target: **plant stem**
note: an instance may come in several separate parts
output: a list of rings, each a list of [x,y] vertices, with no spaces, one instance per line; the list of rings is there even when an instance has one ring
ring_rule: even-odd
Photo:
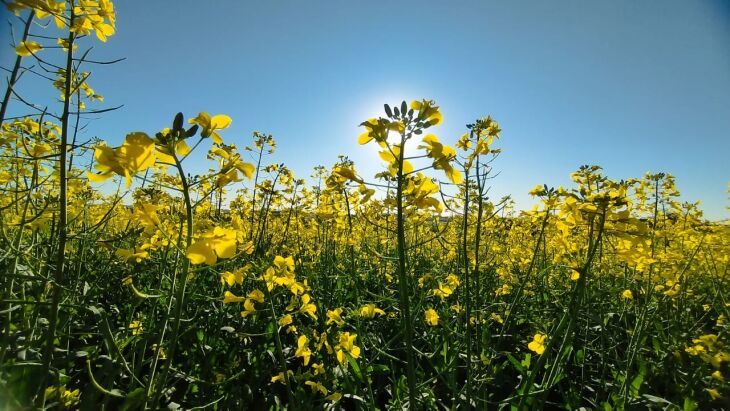
[[[185,256],[182,261],[182,267],[176,288],[174,288],[175,298],[174,318],[172,334],[170,341],[169,353],[164,366],[154,399],[152,403],[154,407],[159,401],[172,365],[177,348],[186,286],[190,263],[190,260]],[[172,147],[171,151],[180,178],[185,205],[186,217],[186,245],[185,249],[189,248],[192,242],[193,230],[193,211],[189,191],[189,185],[180,161]]]
[[[24,58],[18,54],[13,69],[9,78],[6,91],[0,109],[0,125],[1,127],[5,119],[6,110],[9,105],[10,98],[12,94],[13,88],[17,80],[22,58]],[[27,40],[30,28],[35,15],[35,10],[31,8],[31,10],[25,24],[22,40],[23,42]]]
[[[59,146],[59,158],[58,162],[59,174],[59,205],[58,230],[58,247],[54,275],[52,285],[53,289],[52,300],[49,315],[49,324],[45,340],[45,345],[43,359],[43,369],[40,377],[38,389],[38,403],[42,404],[45,402],[44,393],[46,381],[51,367],[54,344],[58,322],[59,305],[61,301],[63,289],[61,285],[64,280],[65,251],[67,239],[67,172],[66,168],[70,110],[69,111],[72,90],[73,64],[73,49],[75,34],[70,31],[67,38],[68,44],[68,49],[66,57],[66,75],[64,89],[63,113],[61,118],[62,124],[61,140]],[[72,1],[69,26],[72,27],[75,19],[74,8]]]
[[[411,409],[418,409],[418,404],[416,400],[416,380],[413,347],[413,328],[410,311],[408,293],[410,289],[409,285],[408,276],[406,272],[406,258],[405,251],[406,247],[403,196],[403,187],[405,183],[403,170],[406,135],[404,131],[401,135],[401,142],[397,177],[396,196],[397,220],[397,242],[398,264],[399,290],[399,302],[403,327],[405,331],[406,340],[407,372],[407,381],[409,389],[409,404]]]

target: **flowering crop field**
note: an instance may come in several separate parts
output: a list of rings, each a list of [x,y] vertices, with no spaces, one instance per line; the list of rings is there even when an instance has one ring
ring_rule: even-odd
[[[429,98],[384,105],[381,116],[362,120],[358,144],[378,151],[383,170],[374,176],[360,174],[354,161],[343,155],[305,180],[274,160],[276,141],[270,134],[256,132],[243,148],[230,143],[227,130],[234,119],[225,114],[169,113],[156,130],[136,131],[133,124],[120,146],[99,140],[81,141],[80,128],[103,113],[102,98],[89,84],[90,68],[105,70],[79,43],[101,47],[115,32],[115,10],[109,0],[19,0],[6,4],[15,15],[15,65],[7,70],[0,131],[0,409],[514,409],[730,409],[730,321],[730,225],[705,219],[697,203],[681,202],[671,173],[654,173],[616,181],[591,164],[571,173],[572,185],[560,188],[540,181],[530,193],[538,204],[533,210],[517,211],[509,198],[494,201],[488,194],[500,154],[501,128],[495,117],[476,118],[450,146],[436,135],[443,119],[439,105]],[[25,100],[20,77],[32,75],[60,97],[50,101]],[[186,167],[194,156],[207,157],[211,170],[194,176]]]

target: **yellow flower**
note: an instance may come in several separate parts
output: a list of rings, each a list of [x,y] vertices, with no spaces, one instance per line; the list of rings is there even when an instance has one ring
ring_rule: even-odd
[[[315,331],[314,337],[319,339],[318,340],[316,350],[321,351],[323,345],[329,355],[330,354],[334,353],[334,351],[329,343],[326,332],[323,332],[318,338]]]
[[[244,297],[240,297],[235,295],[229,291],[225,291],[224,296],[224,304],[237,303],[244,302],[245,298]]]
[[[264,296],[263,292],[257,289],[255,289],[249,293],[247,297],[259,303],[264,303]]]
[[[142,323],[138,320],[134,320],[129,324],[128,328],[133,331],[132,332],[133,335],[139,335],[143,330]]]
[[[532,351],[539,355],[543,354],[545,350],[545,346],[544,344],[547,338],[547,336],[543,334],[538,333],[534,335],[533,340],[528,344],[528,348]]]
[[[305,286],[301,283],[296,281],[292,281],[290,286],[289,288],[291,293],[295,295],[299,295],[304,293],[306,291]]]
[[[508,284],[503,284],[502,286],[495,291],[495,295],[498,296],[509,295],[511,292],[511,286]]]
[[[407,185],[404,190],[404,194],[407,198],[409,203],[420,209],[434,208],[436,212],[441,212],[441,204],[438,199],[431,196],[439,192],[439,187],[429,178],[419,171],[415,176],[411,176],[408,180]]]
[[[722,396],[717,389],[713,388],[708,388],[706,390],[713,400],[716,400],[722,397]]]
[[[152,347],[151,346],[153,352],[158,352],[159,354],[159,358],[162,359],[166,359],[166,353],[164,349],[164,347],[159,347],[159,350],[157,344],[153,344]]]
[[[337,392],[333,393],[328,396],[324,398],[329,401],[335,402],[339,401],[342,397],[342,394]]]
[[[308,365],[312,353],[308,346],[308,338],[302,334],[297,341],[297,349],[294,356],[303,358],[303,362],[305,366]]]
[[[205,233],[187,249],[187,257],[192,264],[198,264],[205,263],[209,265],[215,264],[218,258],[230,258],[234,256],[236,249],[236,244],[237,232],[234,230],[220,227],[217,227]]]
[[[132,177],[139,172],[143,171],[150,167],[154,166],[156,159],[155,145],[153,140],[148,137],[145,133],[139,132],[135,132],[127,135],[122,146],[116,149],[103,145],[96,147],[95,152],[96,168],[101,174],[87,172],[87,176],[90,181],[97,183],[104,182],[115,174],[125,177],[127,188],[131,185]]]
[[[271,378],[271,383],[278,382],[284,383],[285,380],[283,371],[279,373]],[[290,377],[294,375],[293,371],[289,370],[287,370],[287,373]]]
[[[26,153],[31,157],[39,159],[45,156],[50,153],[52,149],[50,145],[45,143],[36,143],[29,151],[27,147],[25,147]]]
[[[242,285],[244,278],[244,272],[240,269],[233,272],[228,271],[221,273],[221,283],[226,284],[229,286],[233,286],[235,284]]]
[[[401,150],[400,145],[396,144],[389,148],[387,148],[379,152],[379,156],[388,163],[388,170],[391,176],[396,176],[398,172],[399,166],[399,162],[400,150]],[[414,168],[411,162],[404,160],[403,165],[403,173],[406,174],[413,172]]]
[[[309,381],[305,381],[305,385],[309,385],[312,390],[312,392],[316,392],[318,391],[322,393],[322,395],[327,395],[328,391],[321,383],[307,380]]]
[[[622,296],[624,299],[631,300],[633,299],[633,294],[631,290],[630,290],[627,289],[622,292]]]
[[[302,304],[299,310],[300,314],[305,314],[312,318],[313,320],[317,320],[316,312],[317,308],[313,303],[310,303],[311,297],[307,294],[303,294],[301,298]]]
[[[328,310],[327,314],[327,318],[326,325],[333,323],[338,324],[336,325],[341,326],[345,324],[344,320],[341,317],[342,312],[342,308],[337,307],[339,308],[337,308],[333,310]]]
[[[434,295],[435,296],[441,298],[442,300],[445,298],[450,296],[454,292],[453,288],[449,285],[439,282],[439,283],[438,287],[433,289],[432,291]]]
[[[347,366],[347,359],[345,353],[346,351],[353,358],[359,358],[361,350],[358,346],[354,344],[357,335],[352,333],[352,336],[349,332],[345,332],[340,334],[339,343],[336,347],[337,350],[336,355],[338,361],[343,365]]]
[[[451,274],[446,277],[446,282],[453,288],[455,288],[459,286],[460,285],[460,281],[458,277],[459,276],[453,275],[455,274]]]
[[[223,140],[216,131],[228,128],[233,120],[229,116],[221,114],[211,116],[206,112],[200,112],[197,117],[189,120],[189,124],[199,124],[202,128],[201,137],[211,137],[215,144],[222,144]]]
[[[690,347],[686,347],[685,350],[689,355],[695,356],[699,355],[706,351],[703,345],[697,344],[697,345]]]
[[[61,403],[64,407],[69,409],[77,405],[80,401],[80,389],[71,390],[67,390],[65,386],[55,387],[57,386],[50,386],[46,388],[45,393],[44,393],[46,401],[52,401],[56,400]]]
[[[153,204],[142,203],[135,206],[134,211],[132,217],[133,220],[137,222],[144,227],[148,229],[153,229],[159,226],[161,222],[157,212],[161,207]]]
[[[136,262],[138,263],[145,259],[149,257],[149,252],[145,251],[145,247],[142,247],[138,250],[136,247],[132,249],[117,249],[115,252],[116,255],[121,258],[126,262]]]
[[[255,306],[252,299],[246,298],[244,302],[244,311],[241,312],[241,316],[244,318],[254,314],[256,311]]]
[[[361,134],[358,139],[358,143],[361,145],[368,143],[374,139],[381,147],[386,147],[388,135],[392,131],[399,133],[405,132],[405,126],[402,121],[391,122],[390,120],[381,118],[379,119],[371,118],[360,124],[360,125],[365,127],[367,131]]]
[[[334,168],[333,173],[342,177],[345,179],[357,182],[361,184],[363,183],[363,180],[357,176],[356,172],[351,168],[344,166],[341,166]]]
[[[538,184],[531,190],[530,190],[528,194],[531,196],[538,196],[542,195],[546,192],[545,189],[545,185],[539,184]]]
[[[425,99],[419,101],[414,99],[411,103],[410,108],[414,110],[419,111],[418,119],[428,121],[432,125],[438,125],[443,121],[443,117],[439,110],[439,107],[435,105],[434,101]]]
[[[277,255],[274,259],[273,265],[277,268],[283,270],[285,270],[290,272],[294,271],[294,261],[292,257],[290,256],[285,258]]]
[[[431,326],[435,326],[438,325],[439,320],[439,316],[437,312],[433,309],[432,308],[425,311],[425,320],[427,324]]]
[[[312,367],[314,370],[314,375],[319,375],[324,373],[325,371],[325,367],[321,364],[317,363],[313,363],[312,366]]]
[[[380,316],[385,315],[385,312],[381,309],[377,307],[373,304],[367,304],[360,308],[360,314],[362,317],[371,319],[375,317],[376,315]]]
[[[284,327],[293,323],[293,319],[292,315],[288,314],[287,314],[282,317],[282,318],[278,320],[278,324],[280,327]]]
[[[427,134],[422,141],[426,144],[418,146],[418,148],[425,148],[427,152],[427,155],[433,159],[433,168],[439,170],[444,170],[444,171],[451,182],[455,184],[460,184],[463,180],[462,174],[457,170],[452,167],[451,162],[456,156],[456,152],[453,147],[444,145],[439,141],[438,137],[432,134]]]
[[[37,42],[33,41],[22,41],[16,48],[16,54],[19,56],[26,57],[35,54],[44,48]]]

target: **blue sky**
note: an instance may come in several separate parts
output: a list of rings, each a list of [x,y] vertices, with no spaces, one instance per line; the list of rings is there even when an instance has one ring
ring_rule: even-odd
[[[222,136],[243,148],[254,129],[272,133],[280,144],[273,161],[286,163],[299,177],[308,177],[316,164],[330,166],[341,153],[351,157],[362,174],[369,177],[381,169],[374,149],[356,145],[360,121],[382,112],[382,104],[417,98],[432,98],[442,107],[445,123],[433,131],[444,141],[453,143],[473,119],[490,113],[502,125],[501,155],[495,164],[494,198],[511,193],[521,208],[533,204],[527,193],[535,184],[570,185],[569,174],[583,164],[599,164],[611,178],[641,177],[646,171],[674,173],[684,200],[701,200],[709,218],[727,218],[730,147],[730,4],[726,1],[481,1],[138,1],[117,1],[117,34],[105,44],[97,44],[91,55],[98,59],[127,57],[117,65],[93,67],[91,86],[106,97],[105,106],[124,104],[124,109],[101,115],[86,132],[118,144],[129,130],[153,132],[167,125],[178,110],[191,117],[201,111],[230,114],[234,123]]]

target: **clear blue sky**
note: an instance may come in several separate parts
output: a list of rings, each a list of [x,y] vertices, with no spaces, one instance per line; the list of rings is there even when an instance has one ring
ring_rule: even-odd
[[[127,57],[121,64],[94,68],[91,85],[106,97],[105,105],[125,104],[124,109],[103,115],[90,126],[89,133],[119,143],[126,132],[137,130],[153,132],[167,125],[178,110],[190,117],[200,111],[229,114],[234,122],[223,138],[244,147],[254,129],[273,133],[280,146],[273,160],[286,163],[298,176],[308,177],[316,164],[331,165],[339,154],[350,155],[363,175],[370,176],[380,169],[375,150],[357,145],[358,123],[382,110],[382,104],[429,97],[441,106],[446,122],[435,130],[442,140],[453,143],[475,117],[491,114],[503,126],[502,153],[494,168],[502,173],[494,182],[493,195],[512,194],[522,208],[533,204],[526,193],[536,184],[570,185],[569,174],[583,164],[600,164],[611,178],[641,177],[646,171],[675,173],[684,200],[702,200],[708,218],[728,218],[726,189],[730,174],[730,2],[724,1],[464,1],[116,1],[118,33],[93,51],[95,59]]]

